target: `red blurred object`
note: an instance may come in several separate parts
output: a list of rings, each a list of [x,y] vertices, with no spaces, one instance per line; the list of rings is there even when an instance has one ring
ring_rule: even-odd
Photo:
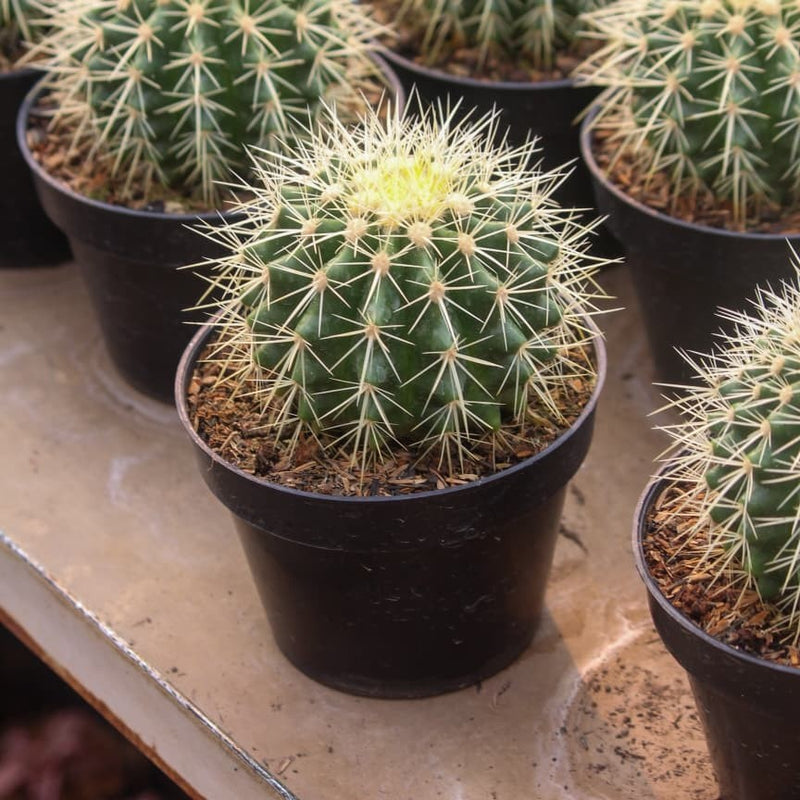
[[[40,661],[4,629],[0,626],[0,685],[2,689],[0,712],[0,800],[185,800],[187,796]]]

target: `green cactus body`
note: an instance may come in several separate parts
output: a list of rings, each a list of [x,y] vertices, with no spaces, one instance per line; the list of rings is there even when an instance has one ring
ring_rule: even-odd
[[[706,483],[717,495],[709,514],[716,524],[736,531],[747,569],[753,576],[763,597],[773,600],[786,583],[798,583],[797,564],[787,564],[784,558],[786,547],[798,534],[798,514],[800,510],[797,465],[800,454],[800,358],[782,356],[780,342],[765,343],[764,354],[774,353],[772,363],[757,364],[741,377],[735,377],[721,384],[719,390],[729,409],[710,433],[715,463],[706,470]]]
[[[54,20],[55,31],[42,47],[52,55],[55,86],[69,98],[64,113],[78,116],[77,128],[87,130],[112,156],[116,168],[174,188],[193,187],[210,203],[218,194],[213,181],[231,180],[231,171],[242,171],[248,164],[243,145],[271,147],[311,122],[319,110],[321,101],[343,93],[354,98],[362,79],[375,70],[367,54],[371,25],[350,0],[98,0],[72,0],[61,7]]]
[[[763,291],[758,294],[758,315],[728,312],[722,315],[735,323],[735,332],[701,371],[706,385],[688,390],[675,404],[689,419],[667,429],[674,439],[676,452],[669,473],[702,500],[698,529],[709,532],[712,544],[707,556],[721,573],[733,566],[743,572],[765,600],[776,602],[785,608],[790,622],[800,637],[800,288],[786,285],[781,293]]]
[[[288,161],[281,170],[263,163],[246,227],[219,234],[235,253],[220,266],[226,337],[243,342],[244,375],[251,375],[250,359],[259,366],[260,392],[278,424],[293,419],[333,441],[349,441],[353,453],[380,452],[390,440],[421,447],[446,440],[462,452],[471,440],[523,417],[533,396],[541,400],[554,420],[561,418],[555,397],[567,381],[590,372],[588,365],[570,361],[570,348],[589,338],[578,302],[590,303],[588,275],[595,265],[581,253],[582,228],[548,198],[556,178],[517,166],[531,157],[533,148],[494,150],[486,138],[494,134],[486,120],[463,128],[433,115],[417,122],[395,117],[384,131],[374,118],[352,132],[340,126],[331,134],[320,133],[298,159]]]
[[[400,25],[423,28],[421,54],[428,64],[438,62],[442,54],[464,46],[478,48],[481,63],[490,56],[516,62],[527,61],[537,70],[552,70],[557,52],[569,48],[575,40],[579,26],[579,15],[595,6],[593,0],[412,0],[405,3],[400,19]]]
[[[43,17],[43,11],[26,0],[0,0],[0,55],[10,59],[17,56],[22,43],[32,43],[34,35],[34,24]]]
[[[675,196],[704,189],[732,206],[737,224],[766,204],[790,206],[797,202],[800,176],[800,8],[791,0],[619,0],[586,16],[586,23],[605,44],[577,70],[580,81],[609,87],[598,101],[599,116],[596,125],[607,124],[622,136],[622,145],[631,147],[639,154],[647,173],[667,172]]]
[[[30,32],[29,21],[33,12],[28,0],[0,0],[0,28],[11,28],[12,26],[19,30],[27,38],[29,38]]]

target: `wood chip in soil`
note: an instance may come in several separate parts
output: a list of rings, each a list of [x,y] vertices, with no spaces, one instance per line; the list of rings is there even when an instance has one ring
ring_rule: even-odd
[[[0,28],[0,74],[14,71],[19,68],[16,65],[19,59],[23,57],[26,51],[21,45],[17,37],[15,35],[13,42],[10,38],[9,30]]]

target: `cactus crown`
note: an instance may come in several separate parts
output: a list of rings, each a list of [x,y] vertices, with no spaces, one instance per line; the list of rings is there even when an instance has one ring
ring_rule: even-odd
[[[548,70],[553,68],[557,52],[566,49],[575,41],[579,27],[579,15],[594,6],[594,0],[404,0],[398,23],[420,31],[421,42],[420,53],[428,64],[437,63],[443,54],[466,46],[478,49],[479,67],[491,56],[506,60],[516,61],[525,60],[536,70]]]
[[[717,580],[744,578],[745,584],[757,589],[764,600],[775,602],[783,612],[782,626],[796,642],[800,639],[800,287],[796,280],[777,291],[758,289],[754,313],[721,311],[719,316],[733,322],[733,332],[725,335],[724,344],[711,358],[694,363],[703,385],[686,390],[672,403],[684,417],[680,423],[664,427],[674,440],[668,460],[667,476],[688,486],[683,500],[698,511],[697,521],[693,531],[706,533],[711,541],[701,570],[717,573]]]
[[[127,176],[126,189],[135,181],[148,187],[153,183],[195,193],[208,205],[217,204],[219,187],[213,182],[230,179],[231,173],[248,167],[244,144],[272,147],[292,134],[295,119],[305,125],[319,113],[321,97],[355,101],[364,77],[375,73],[375,64],[367,55],[377,28],[352,0],[66,0],[54,12],[52,32],[39,47],[50,57],[50,82],[61,98],[60,114],[81,137],[90,137],[94,154],[107,156],[114,172]]]
[[[585,15],[586,23],[605,44],[578,69],[577,80],[607,87],[597,100],[598,114],[595,124],[613,129],[622,145],[637,156],[649,180],[656,172],[667,173],[674,199],[684,193],[708,192],[716,201],[730,205],[735,224],[741,227],[749,216],[758,215],[765,206],[791,206],[797,203],[800,177],[800,6],[792,0],[619,0],[611,5]]]
[[[254,199],[243,206],[244,222],[206,232],[230,248],[230,257],[215,265],[221,317],[211,323],[221,328],[220,345],[234,347],[225,357],[233,373],[261,397],[266,421],[291,442],[302,428],[314,432],[323,447],[348,450],[356,466],[381,457],[392,442],[423,451],[439,447],[449,464],[463,462],[472,441],[523,422],[533,399],[553,421],[561,421],[559,398],[571,380],[594,380],[592,365],[576,351],[593,337],[584,317],[599,294],[589,276],[597,265],[585,254],[587,230],[549,197],[564,175],[531,168],[534,146],[493,146],[496,116],[458,124],[442,109],[423,112],[418,120],[392,111],[386,124],[372,111],[352,130],[330,117],[293,156],[269,160],[255,156],[257,184],[247,188]]]

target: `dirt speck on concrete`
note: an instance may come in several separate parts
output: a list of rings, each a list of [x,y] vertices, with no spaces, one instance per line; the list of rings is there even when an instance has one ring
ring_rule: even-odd
[[[703,734],[685,673],[666,651],[656,633],[648,629],[585,675],[565,718],[563,733],[569,772],[573,785],[588,796],[622,800],[716,800],[718,793]]]

